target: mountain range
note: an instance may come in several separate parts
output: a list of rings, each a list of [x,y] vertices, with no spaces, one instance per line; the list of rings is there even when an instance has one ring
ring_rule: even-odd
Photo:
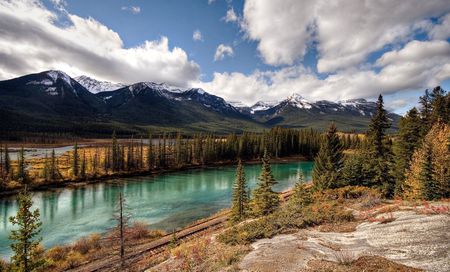
[[[0,120],[3,124],[0,129],[6,132],[52,132],[86,135],[103,135],[110,134],[112,130],[127,134],[143,132],[151,129],[161,131],[175,131],[180,130],[188,132],[213,131],[217,133],[240,132],[244,130],[257,131],[275,126],[325,128],[333,120],[341,130],[351,130],[362,131],[366,130],[371,117],[376,112],[376,103],[358,99],[335,102],[327,101],[308,101],[300,95],[294,94],[283,100],[266,102],[260,101],[251,106],[247,106],[239,102],[228,102],[199,88],[184,89],[170,86],[164,83],[142,82],[129,85],[96,80],[86,76],[72,78],[61,71],[46,71],[0,82]],[[389,116],[395,127],[400,117],[390,112]]]

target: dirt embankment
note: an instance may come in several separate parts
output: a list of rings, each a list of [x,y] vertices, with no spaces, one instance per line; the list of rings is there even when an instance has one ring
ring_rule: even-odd
[[[243,258],[238,267],[243,271],[275,272],[280,271],[362,271],[414,271],[450,271],[450,215],[447,213],[430,215],[418,213],[417,210],[403,210],[377,216],[389,217],[393,220],[365,221],[356,226],[355,230],[348,232],[322,232],[319,228],[303,230],[293,234],[277,236],[271,239],[263,239],[252,244],[253,251]]]

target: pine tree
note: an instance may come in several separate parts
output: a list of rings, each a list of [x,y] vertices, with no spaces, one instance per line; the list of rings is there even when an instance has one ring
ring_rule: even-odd
[[[231,217],[230,217],[233,222],[237,222],[240,221],[247,216],[248,212],[249,193],[247,188],[245,175],[243,166],[241,160],[239,160],[236,172],[236,178],[233,187],[232,202]]]
[[[386,197],[392,197],[394,192],[394,184],[395,180],[393,179],[391,171],[392,157],[392,151],[390,148],[389,140],[386,136],[386,130],[390,127],[390,123],[383,105],[383,99],[380,94],[377,103],[377,111],[371,120],[368,136],[371,147],[371,152],[372,158],[367,158],[374,170],[373,182],[375,186],[381,189]]]
[[[18,165],[17,180],[22,183],[24,184],[28,183],[28,176],[26,163],[25,158],[25,154],[24,149],[22,146],[21,148],[18,155]]]
[[[153,139],[151,134],[149,134],[149,142],[147,152],[147,166],[149,171],[153,169],[155,164],[155,158],[153,152],[153,143],[152,141]]]
[[[80,177],[81,179],[85,179],[86,177],[87,164],[85,150],[83,150],[83,155],[81,161],[80,173]]]
[[[51,154],[50,163],[49,174],[51,182],[52,181],[54,181],[60,178],[60,173],[58,169],[58,164],[57,159],[55,154],[55,150],[53,149]]]
[[[337,134],[337,129],[334,123],[332,123],[329,128],[326,135],[323,140],[318,154],[316,155],[313,171],[313,186],[315,190],[322,190],[330,188],[336,188],[341,186],[342,178],[343,159],[342,146],[338,135]]]
[[[280,200],[278,194],[272,190],[272,186],[277,183],[274,178],[272,174],[271,166],[269,160],[269,156],[267,150],[265,150],[264,155],[262,159],[262,168],[261,173],[258,179],[259,180],[257,188],[253,192],[253,198],[251,202],[252,210],[253,214],[257,216],[266,215],[272,213],[279,206]]]
[[[73,148],[72,168],[73,175],[74,177],[78,177],[79,175],[79,161],[78,146],[76,142]]]
[[[45,259],[41,256],[39,249],[39,244],[42,238],[37,238],[40,232],[42,223],[41,223],[39,218],[40,216],[39,209],[30,212],[30,210],[33,203],[30,195],[25,187],[25,190],[18,195],[18,202],[19,208],[16,216],[8,218],[13,225],[18,225],[19,229],[12,230],[9,238],[14,242],[10,245],[14,254],[11,258],[11,262],[13,271],[27,272],[38,271],[45,266]]]
[[[386,137],[386,130],[390,128],[390,123],[387,114],[386,110],[384,108],[384,104],[382,95],[379,96],[377,103],[377,109],[376,113],[371,120],[369,131],[369,135],[374,152],[376,157],[383,157],[386,153],[385,139]]]
[[[120,170],[120,156],[121,158],[120,151],[120,147],[119,147],[115,131],[113,131],[112,137],[111,152],[112,170],[115,172]]]
[[[125,247],[126,235],[129,224],[130,216],[126,210],[127,209],[126,204],[126,202],[122,192],[120,192],[119,195],[119,201],[117,205],[117,211],[115,215],[114,214],[114,219],[117,223],[116,227],[115,228],[115,232],[117,235],[116,239],[119,240],[119,254],[121,262],[121,267],[123,270],[124,266]]]
[[[445,91],[439,86],[438,86],[436,87],[435,87],[430,95],[432,101],[431,104],[432,109],[431,118],[431,124],[433,124],[440,120],[441,121],[445,123],[449,123],[449,113],[446,95]]]
[[[395,195],[401,195],[402,193],[403,183],[405,179],[405,171],[409,168],[409,164],[412,156],[416,148],[420,147],[420,142],[421,126],[420,117],[418,112],[416,108],[412,108],[404,117],[401,118],[399,125],[398,139],[396,143],[395,156],[396,161],[395,170],[396,185],[395,186]]]
[[[431,97],[429,91],[427,90],[429,89],[425,90],[425,94],[419,98],[419,102],[421,105],[420,113],[421,121],[421,137],[424,137],[427,133],[431,127],[432,121],[432,116],[431,118],[432,110]]]
[[[421,167],[421,170],[419,174],[419,181],[422,186],[422,194],[424,199],[431,200],[436,199],[440,197],[440,190],[438,182],[434,180],[433,170],[432,148],[429,144],[425,143],[424,150],[425,148],[424,156]]]
[[[6,176],[9,176],[11,171],[11,164],[9,154],[8,146],[6,145],[5,144],[4,159],[4,170],[6,174]]]
[[[298,181],[295,185],[293,191],[294,191],[289,202],[289,203],[293,204],[298,207],[303,207],[312,203],[312,197],[311,192],[307,187],[305,182],[304,177],[302,172],[299,172],[299,176]]]
[[[42,177],[43,177],[45,181],[49,181],[50,179],[50,163],[48,159],[48,155],[46,152],[44,159],[44,166],[42,172]]]

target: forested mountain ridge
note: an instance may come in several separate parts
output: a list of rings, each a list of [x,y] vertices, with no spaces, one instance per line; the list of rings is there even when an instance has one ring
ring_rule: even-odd
[[[375,109],[375,103],[362,100],[343,101],[336,103],[328,101],[310,102],[298,95],[294,95],[280,102],[260,102],[251,107],[243,107],[238,103],[230,103],[219,97],[198,88],[182,89],[169,86],[163,83],[141,82],[129,85],[104,82],[83,76],[77,78],[80,82],[61,71],[47,71],[0,82],[0,119],[4,125],[1,129],[9,133],[65,133],[83,135],[109,135],[114,130],[126,134],[135,134],[144,132],[151,128],[167,131],[207,131],[220,133],[250,131],[260,131],[274,126],[295,127],[311,127],[319,129],[325,128],[329,122],[333,121],[344,130],[364,131]],[[395,114],[389,114],[394,130],[399,117]],[[120,89],[113,90],[116,86]]]

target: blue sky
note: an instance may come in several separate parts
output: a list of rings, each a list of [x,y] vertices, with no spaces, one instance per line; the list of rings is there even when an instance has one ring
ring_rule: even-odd
[[[28,0],[8,1],[0,1],[0,32],[5,34],[0,39],[0,79],[51,69],[63,70],[73,77],[84,74],[100,80],[128,83],[140,81],[155,81],[183,87],[201,87],[230,101],[241,101],[249,105],[260,100],[280,100],[296,92],[310,100],[335,100],[357,98],[374,99],[380,93],[384,94],[387,107],[401,114],[414,105],[424,89],[439,85],[450,90],[450,6],[446,0],[408,0],[408,6],[403,0],[381,1],[368,1],[282,0],[278,1],[262,0],[195,0],[191,1],[173,0],[116,0],[100,1],[78,0]],[[201,32],[201,40],[192,39],[195,31]],[[232,10],[235,16],[226,17]]]
[[[247,39],[236,23],[226,23],[224,18],[231,7],[238,14],[242,12],[244,1],[215,1],[209,4],[207,0],[182,1],[178,0],[158,0],[146,1],[110,0],[106,6],[103,1],[76,0],[67,0],[67,10],[83,17],[92,17],[120,34],[125,47],[134,47],[140,45],[146,40],[156,40],[163,36],[169,37],[170,45],[183,48],[189,55],[190,59],[194,60],[201,66],[202,80],[211,81],[213,72],[235,72],[250,73],[256,69],[266,69],[271,68],[262,62],[256,49],[257,43]],[[233,58],[225,58],[221,61],[214,61],[214,55],[218,44],[233,45],[234,53]],[[203,41],[194,41],[192,37],[195,30],[199,30],[202,35]],[[140,7],[140,12],[135,14],[127,10],[122,10],[122,7]],[[51,1],[47,1],[46,5],[50,8],[55,7]]]

